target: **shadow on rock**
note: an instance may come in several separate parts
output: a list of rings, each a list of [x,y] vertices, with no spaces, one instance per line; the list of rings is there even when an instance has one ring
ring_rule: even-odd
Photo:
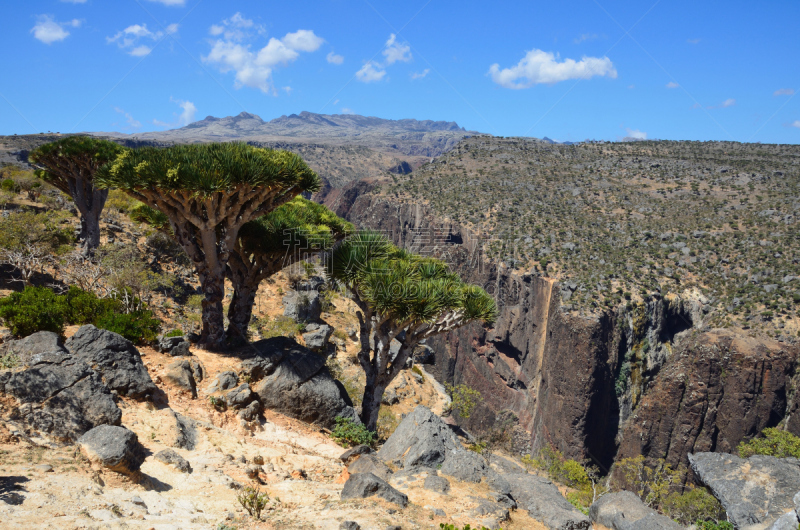
[[[17,491],[27,491],[25,487],[22,484],[29,481],[29,478],[22,476],[10,476],[6,477],[0,477],[0,502],[10,505],[21,505],[26,498],[21,494]]]

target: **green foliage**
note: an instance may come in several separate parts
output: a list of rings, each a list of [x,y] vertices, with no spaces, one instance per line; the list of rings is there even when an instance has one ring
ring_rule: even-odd
[[[377,437],[382,440],[387,440],[393,433],[399,424],[399,421],[395,413],[388,407],[382,407],[380,410],[377,425]]]
[[[470,417],[471,413],[481,398],[481,394],[467,385],[461,384],[455,386],[445,383],[445,388],[452,401],[450,409],[457,413],[460,418],[467,419]]]
[[[279,336],[284,336],[292,338],[296,336],[300,330],[301,324],[296,323],[292,318],[282,315],[277,315],[271,321],[267,314],[262,319],[258,321],[257,327],[262,338],[266,339]]]
[[[166,338],[175,337],[179,337],[184,336],[184,332],[180,329],[174,329],[163,335]]]
[[[747,458],[753,455],[764,455],[782,458],[791,457],[800,458],[800,438],[787,431],[780,430],[775,428],[767,428],[760,434],[762,435],[747,442],[741,441],[738,448],[739,456],[743,458]]]
[[[65,307],[62,301],[63,297],[57,295],[49,288],[26,286],[22,292],[16,292],[0,300],[0,316],[15,337],[24,337],[39,331],[48,331],[56,333],[63,337],[65,324]]]
[[[98,173],[97,182],[102,187],[116,187],[129,192],[142,188],[157,189],[167,193],[184,190],[190,190],[198,194],[198,198],[221,192],[229,191],[243,185],[258,187],[294,188],[297,192],[318,190],[320,186],[319,178],[298,155],[289,152],[257,148],[242,142],[179,145],[165,148],[144,147],[134,150],[125,150]]]
[[[227,407],[225,400],[219,397],[213,396],[209,396],[209,401],[212,406],[213,407],[222,410],[223,410]]]
[[[376,433],[368,430],[362,423],[354,423],[350,418],[336,417],[335,422],[336,424],[331,435],[335,441],[344,447],[349,447],[357,445],[363,445],[372,446],[376,440]]]
[[[237,500],[244,509],[247,510],[250,515],[256,519],[260,519],[261,513],[269,501],[269,497],[267,493],[261,493],[260,486],[245,486],[237,496]]]
[[[140,310],[127,313],[114,313],[108,312],[98,318],[95,323],[98,328],[105,329],[119,334],[132,342],[139,344],[155,340],[160,327],[160,321],[154,317],[152,312],[148,310]]]
[[[696,487],[682,493],[676,492],[671,493],[663,502],[660,507],[661,511],[684,526],[688,526],[697,521],[717,521],[725,517],[725,511],[719,501],[707,490],[701,487]]]
[[[546,446],[540,450],[538,457],[533,458],[529,455],[522,456],[522,462],[528,469],[537,468],[546,472],[550,479],[574,490],[569,492],[566,496],[568,501],[585,514],[588,513],[588,509],[595,500],[606,491],[605,487],[599,484],[599,471],[596,467],[583,464],[573,459],[568,459],[559,451],[551,446]]]
[[[626,490],[635,493],[649,507],[657,508],[661,506],[674,490],[678,489],[681,479],[685,472],[684,468],[674,469],[662,459],[657,460],[654,467],[646,466],[644,456],[640,456],[621,459],[615,463],[611,475],[611,487],[613,491]]]
[[[18,185],[14,180],[10,178],[6,178],[0,182],[0,189],[8,192],[17,193],[20,191]]]
[[[141,310],[129,313],[123,313],[123,304],[116,300],[99,298],[94,294],[72,286],[66,294],[58,295],[48,288],[27,286],[22,292],[13,293],[7,297],[0,299],[0,317],[16,337],[24,337],[39,331],[50,331],[63,336],[65,325],[74,325],[93,324],[99,328],[115,332],[136,343],[153,341],[161,323],[147,310]]]
[[[0,356],[0,369],[11,369],[18,365],[19,359],[17,355],[12,351],[10,351]]]
[[[68,246],[74,242],[73,228],[68,222],[69,215],[65,212],[50,211],[41,213],[25,210],[12,213],[6,217],[0,218],[0,248],[7,250],[20,250],[25,244],[30,244],[47,252],[59,253],[72,249]]]

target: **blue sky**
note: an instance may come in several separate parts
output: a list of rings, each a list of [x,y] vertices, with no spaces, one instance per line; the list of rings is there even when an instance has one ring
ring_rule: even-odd
[[[225,116],[247,111],[268,119],[305,110],[329,114],[354,113],[394,119],[409,118],[456,121],[468,129],[506,136],[547,136],[558,140],[617,139],[627,136],[668,139],[757,141],[767,143],[800,143],[800,1],[739,2],[577,0],[572,2],[323,0],[311,2],[242,0],[32,0],[4,2],[0,10],[0,67],[0,134],[93,131],[142,132],[176,127],[209,115]]]

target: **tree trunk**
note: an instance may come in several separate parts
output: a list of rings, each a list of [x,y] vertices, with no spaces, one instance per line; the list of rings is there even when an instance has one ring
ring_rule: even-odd
[[[99,220],[102,209],[102,205],[100,208],[93,208],[82,214],[81,220],[83,241],[82,244],[82,253],[86,256],[93,255],[95,250],[100,246],[100,231]]]
[[[384,392],[389,383],[380,383],[376,381],[368,382],[365,387],[362,402],[362,406],[360,418],[362,422],[368,430],[376,432],[381,402]]]
[[[202,329],[200,343],[209,350],[219,350],[224,348],[225,334],[223,310],[224,286],[224,269],[214,271],[198,267],[198,272],[205,297],[202,303]]]
[[[230,304],[228,312],[229,325],[227,335],[231,338],[238,337],[246,341],[248,334],[248,327],[252,317],[252,313],[257,289],[245,284],[234,284],[234,290],[233,297]]]

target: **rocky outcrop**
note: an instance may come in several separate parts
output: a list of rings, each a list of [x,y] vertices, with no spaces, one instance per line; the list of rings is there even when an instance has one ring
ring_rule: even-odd
[[[84,361],[71,355],[49,336],[40,336],[27,342],[28,346],[39,340],[40,349],[51,349],[54,345],[62,350],[40,352],[35,347],[27,350],[27,366],[21,370],[0,372],[0,393],[13,398],[3,405],[3,416],[21,425],[29,436],[42,436],[55,442],[73,442],[88,430],[103,424],[119,425],[122,415],[111,394],[99,375]]]
[[[84,325],[65,343],[66,348],[74,356],[83,360],[99,373],[108,388],[117,392],[121,395],[141,399],[157,390],[142,362],[140,354],[131,342],[120,335],[106,330],[99,329],[92,325]]]
[[[753,437],[765,428],[777,425],[783,418],[787,408],[787,395],[797,360],[797,354],[785,345],[774,341],[753,338],[730,330],[714,330],[701,333],[693,333],[677,344],[674,354],[664,366],[621,432],[620,459],[641,454],[653,459],[664,458],[674,465],[688,465],[687,454],[699,452],[735,452],[740,441]]]
[[[203,366],[200,362],[193,359],[180,359],[168,364],[165,370],[164,379],[170,383],[182,389],[190,392],[193,398],[197,398],[197,386],[205,378],[205,370]]]
[[[400,424],[378,452],[378,457],[385,462],[393,462],[405,468],[420,466],[434,467],[443,464],[448,453],[456,452],[462,450],[460,444],[451,430],[442,420],[428,409],[420,405],[415,408]]]
[[[276,337],[254,343],[251,348],[258,352],[254,357],[243,361],[240,368],[242,373],[250,377],[251,387],[264,407],[296,418],[309,423],[315,423],[327,428],[333,428],[337,416],[347,417],[358,423],[358,417],[342,384],[333,378],[325,365],[325,358],[303,347],[293,340],[285,337]]]
[[[800,490],[800,460],[792,458],[779,458],[757,455],[744,459],[730,454],[718,453],[698,453],[689,456],[692,468],[698,479],[708,487],[725,508],[728,518],[738,529],[760,524],[765,526],[795,507],[794,497]]]
[[[551,530],[589,530],[592,526],[591,521],[567,501],[550,481],[538,476],[514,474],[506,477],[511,487],[511,493],[519,508],[527,510],[532,518],[541,521]]]

